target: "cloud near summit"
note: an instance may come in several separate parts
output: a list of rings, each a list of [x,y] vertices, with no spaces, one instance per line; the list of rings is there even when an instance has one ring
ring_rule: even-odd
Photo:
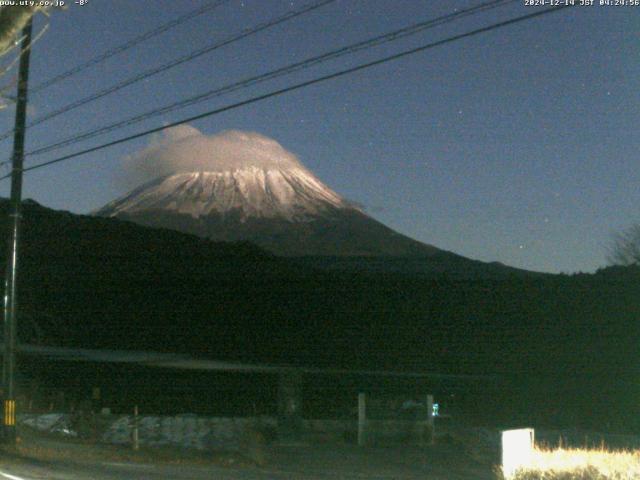
[[[258,133],[235,130],[229,130],[213,135],[207,135],[189,125],[182,125],[166,129],[152,137],[147,147],[122,159],[130,181],[132,176],[136,178],[136,182],[145,181],[176,173],[203,171],[221,171],[232,170],[249,166],[256,166],[262,168],[298,168],[302,167],[297,157],[285,149],[276,141]]]

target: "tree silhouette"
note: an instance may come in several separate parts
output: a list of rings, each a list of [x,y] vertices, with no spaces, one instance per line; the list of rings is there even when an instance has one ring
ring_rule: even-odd
[[[632,265],[640,265],[640,224],[636,224],[623,231],[614,235],[613,240],[608,253],[607,258],[610,264],[627,266]]]

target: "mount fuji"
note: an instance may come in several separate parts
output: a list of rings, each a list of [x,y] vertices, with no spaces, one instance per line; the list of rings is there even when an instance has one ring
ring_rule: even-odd
[[[294,156],[273,140],[258,134],[234,131],[211,137],[196,132],[146,150],[136,160],[163,174],[98,210],[95,214],[104,217],[114,217],[148,226],[168,228],[219,241],[249,241],[277,255],[292,256],[430,256],[442,251],[434,247],[417,241],[396,232],[369,216],[357,206],[343,198],[323,183]]]
[[[219,241],[250,241],[275,254],[289,256],[315,255],[398,256],[430,255],[436,252],[436,248],[413,240],[394,231],[375,220],[328,188],[307,171],[262,169],[248,164],[246,168],[220,172],[203,172],[181,173],[159,178],[141,186],[122,198],[110,203],[95,213],[100,216],[114,217],[147,226],[168,228]]]

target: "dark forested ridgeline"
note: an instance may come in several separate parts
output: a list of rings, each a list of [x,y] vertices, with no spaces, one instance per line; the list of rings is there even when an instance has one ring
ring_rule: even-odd
[[[126,222],[49,210],[32,202],[25,202],[19,285],[20,312],[19,337],[23,341],[65,346],[186,352],[197,357],[347,368],[426,370],[442,373],[497,373],[507,380],[494,401],[510,412],[570,418],[591,418],[632,424],[625,418],[638,418],[640,271],[636,268],[608,268],[595,274],[563,275],[534,275],[512,269],[497,273],[493,263],[485,275],[480,265],[467,276],[443,263],[433,270],[363,268],[360,258],[357,268],[326,269],[270,255],[250,244],[217,243],[172,231],[142,227]],[[6,251],[7,202],[0,204],[2,227],[1,247]]]

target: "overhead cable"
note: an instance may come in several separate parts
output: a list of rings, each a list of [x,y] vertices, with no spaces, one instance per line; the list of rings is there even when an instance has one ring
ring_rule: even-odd
[[[440,46],[460,40],[539,17],[562,10],[572,5],[563,5],[561,6],[548,8],[500,22],[491,25],[453,36],[394,54],[377,60],[365,63],[283,88],[193,116],[165,125],[147,130],[99,145],[24,168],[25,172],[42,168],[127,142],[173,127],[205,118],[294,91],[329,80],[341,77],[366,69],[402,58]],[[11,175],[4,175],[0,180],[8,179]]]
[[[314,3],[305,5],[298,9],[289,11],[283,15],[279,16],[250,28],[245,29],[220,41],[194,51],[160,66],[145,71],[102,90],[38,117],[27,124],[27,129],[36,126],[70,111],[116,92],[124,88],[180,65],[193,60],[213,51],[280,24],[336,1],[337,0],[321,0]],[[12,136],[12,130],[0,135],[0,141]]]
[[[86,69],[103,62],[108,59],[126,51],[142,43],[190,20],[215,9],[231,0],[216,0],[218,1],[208,3],[200,7],[174,19],[140,35],[122,44],[112,48],[68,70],[38,84],[30,88],[30,94],[35,93],[45,89]]]
[[[517,1],[518,0],[493,0],[470,8],[425,21],[388,33],[376,36],[369,39],[316,56],[255,76],[204,92],[159,108],[154,109],[105,126],[79,133],[28,152],[27,156],[40,155],[128,126],[214,98],[270,80],[284,76],[350,54],[404,38],[434,27],[452,22],[466,16],[473,15]]]

